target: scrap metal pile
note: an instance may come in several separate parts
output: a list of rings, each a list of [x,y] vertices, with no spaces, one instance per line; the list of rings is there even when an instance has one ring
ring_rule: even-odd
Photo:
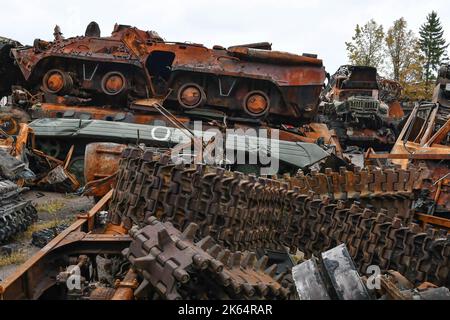
[[[448,110],[449,106],[448,100],[450,89],[448,84],[450,80],[449,65],[443,65],[439,73],[439,77],[432,101],[419,104],[415,106],[407,120],[390,154],[376,154],[369,149],[367,158],[371,161],[389,161],[405,168],[411,164],[421,164],[424,168],[424,183],[415,205],[420,217],[423,222],[436,224],[448,228],[450,227],[450,178],[450,118]]]
[[[134,225],[142,226],[152,217],[172,223],[180,231],[191,223],[198,224],[198,237],[210,237],[230,250],[255,250],[262,248],[283,252],[286,246],[294,253],[298,248],[308,257],[343,243],[347,245],[361,272],[365,272],[370,265],[378,265],[385,270],[394,269],[400,271],[411,281],[417,283],[425,281],[448,286],[450,241],[446,231],[441,231],[428,227],[424,230],[412,221],[412,212],[408,209],[415,183],[419,182],[418,171],[370,168],[355,173],[344,170],[340,173],[315,174],[311,177],[300,176],[281,180],[258,178],[203,165],[178,165],[171,163],[170,158],[152,151],[144,152],[139,149],[126,149],[122,160],[116,186],[109,210],[111,223],[130,229]],[[393,210],[378,209],[380,205]]]
[[[32,132],[26,124],[19,124],[17,130],[17,135],[13,136],[0,129],[0,244],[1,244],[24,231],[33,223],[37,220],[37,212],[31,202],[23,199],[22,194],[31,187],[50,188],[56,188],[57,190],[72,191],[78,187],[78,181],[69,179],[73,176],[64,170],[58,160],[50,158],[32,147],[28,148],[32,143]]]
[[[84,36],[65,39],[57,26],[52,42],[37,39],[31,47],[0,37],[0,96],[9,96],[0,118],[7,156],[18,163],[3,171],[22,173],[15,182],[21,186],[46,187],[74,191],[85,181],[84,191],[100,199],[93,208],[65,230],[46,230],[35,236],[34,243],[47,248],[0,285],[0,297],[15,299],[57,298],[98,300],[165,299],[410,299],[447,298],[450,285],[450,239],[444,214],[449,202],[448,134],[450,127],[448,117],[449,68],[442,67],[433,103],[416,107],[407,120],[398,102],[402,90],[397,82],[381,78],[373,67],[342,66],[325,86],[326,73],[322,61],[312,54],[299,55],[273,51],[269,42],[209,49],[199,44],[166,42],[155,32],[117,24],[110,37],[102,37],[97,23],[90,23]],[[204,152],[216,139],[204,140],[209,128],[224,134],[226,141],[236,138],[229,130],[265,129],[268,133],[267,139],[277,139],[278,155],[280,169],[277,176],[256,175],[262,164],[205,163],[204,158],[191,164],[174,155],[181,136]],[[1,181],[0,242],[36,219],[36,210],[16,196],[22,188],[7,180]],[[364,277],[372,266],[379,267],[381,288],[369,288]],[[246,143],[230,148],[248,157],[255,153]],[[77,275],[80,286],[66,285]],[[194,121],[201,121],[202,130],[195,129]],[[373,150],[388,151],[392,153],[375,154]],[[27,126],[30,117],[38,119]],[[154,133],[161,130],[163,138]]]
[[[315,112],[321,87],[325,77],[321,60],[312,55],[298,55],[272,51],[269,43],[261,43],[225,48],[216,45],[212,50],[197,44],[165,42],[155,31],[144,31],[126,25],[116,25],[110,37],[100,37],[100,29],[96,23],[91,23],[86,30],[85,36],[65,39],[59,28],[55,28],[55,41],[49,42],[37,39],[32,46],[22,46],[16,42],[0,47],[0,52],[6,56],[1,64],[10,67],[2,73],[2,78],[22,80],[1,87],[0,91],[11,93],[12,84],[21,86],[34,97],[41,95],[41,101],[69,105],[91,105],[98,106],[111,105],[122,108],[130,107],[139,110],[138,99],[155,98],[165,102],[167,107],[189,111],[205,106],[219,110],[232,119],[250,117],[257,119],[267,117],[275,122],[294,123],[300,119],[311,118]]]

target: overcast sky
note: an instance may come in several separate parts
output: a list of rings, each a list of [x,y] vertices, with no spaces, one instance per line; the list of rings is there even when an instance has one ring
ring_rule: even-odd
[[[147,30],[155,30],[167,41],[187,41],[204,44],[209,47],[215,44],[229,46],[244,43],[266,41],[273,43],[273,50],[287,51],[295,53],[316,53],[323,59],[328,71],[332,73],[341,65],[347,63],[345,41],[350,41],[356,24],[362,24],[373,18],[387,29],[396,18],[404,17],[410,26],[417,34],[419,26],[424,22],[427,13],[436,10],[444,26],[446,38],[450,41],[450,5],[448,0],[397,1],[389,0],[364,1],[360,0],[337,1],[321,0],[296,1],[282,0],[224,0],[220,1],[196,0],[160,0],[156,1],[120,0],[97,1],[93,0],[74,0],[70,1],[52,0],[30,1],[32,0],[10,1],[1,0],[0,35],[14,39],[26,44],[32,44],[35,37],[51,41],[55,23],[60,25],[65,37],[83,34],[88,23],[93,20],[98,22],[104,35],[109,35],[115,23],[128,24]]]

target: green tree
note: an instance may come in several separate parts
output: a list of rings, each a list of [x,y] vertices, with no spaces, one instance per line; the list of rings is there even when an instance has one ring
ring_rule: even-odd
[[[384,39],[385,35],[382,25],[379,25],[372,19],[362,27],[358,25],[356,26],[354,35],[351,42],[346,42],[347,53],[351,64],[356,65],[372,66],[378,68],[382,65],[384,58]]]
[[[425,59],[423,55],[421,54],[418,41],[417,40],[413,47],[414,53],[410,55],[410,60],[407,65],[402,68],[400,72],[400,78],[399,82],[403,88],[403,96],[413,101],[424,100],[429,99],[429,95],[427,92],[427,87],[424,80],[424,69],[423,67]]]
[[[390,61],[389,68],[390,75],[394,80],[399,81],[403,80],[400,77],[409,66],[415,53],[415,49],[416,39],[413,32],[407,29],[407,21],[403,18],[394,21],[394,25],[388,30],[385,40],[386,42],[387,54]]]
[[[425,99],[426,95],[424,91],[423,74],[423,64],[424,58],[419,47],[419,42],[412,31],[408,30],[407,21],[403,18],[394,21],[393,26],[388,29],[385,40],[386,44],[386,52],[388,57],[388,61],[386,67],[389,76],[400,83],[403,88],[403,95],[413,100],[418,100]]]
[[[436,73],[441,63],[447,58],[446,52],[448,45],[444,38],[444,31],[436,12],[432,11],[427,17],[425,22],[421,27],[419,33],[420,36],[419,41],[420,49],[425,58],[423,67],[425,84],[427,93],[430,94],[430,86],[435,78]]]

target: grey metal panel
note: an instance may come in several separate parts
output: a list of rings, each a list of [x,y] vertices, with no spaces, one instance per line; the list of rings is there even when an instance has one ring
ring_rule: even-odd
[[[33,121],[30,125],[37,136],[56,137],[75,137],[80,138],[125,140],[126,141],[137,141],[139,132],[140,141],[145,142],[160,142],[176,144],[180,142],[180,139],[189,139],[183,134],[183,130],[167,127],[98,120],[58,119],[41,119]],[[279,150],[278,156],[272,151],[272,156],[282,161],[293,165],[302,168],[309,166],[320,161],[330,155],[316,144],[309,143],[285,141],[279,141],[277,143]],[[239,151],[258,152],[259,148],[252,148],[255,144],[261,148],[263,144],[257,142],[266,142],[267,138],[252,137],[248,137],[243,141],[244,136],[233,134],[227,136],[227,141],[236,141],[235,150]],[[214,133],[208,132],[194,132],[197,136],[209,137]],[[165,136],[167,131],[167,139],[161,139],[161,132]],[[269,148],[275,145],[270,141]],[[267,147],[262,149],[266,151]]]
[[[341,245],[322,254],[323,264],[327,273],[340,300],[369,300],[371,299],[366,287],[362,281],[357,271],[353,261],[344,243]]]
[[[330,300],[330,297],[327,291],[327,288],[321,274],[315,258],[314,258],[293,267],[292,272],[293,277],[299,296],[300,300]]]

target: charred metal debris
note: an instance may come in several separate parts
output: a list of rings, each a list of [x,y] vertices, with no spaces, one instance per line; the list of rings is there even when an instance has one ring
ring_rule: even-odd
[[[93,21],[82,36],[66,38],[56,26],[53,41],[35,40],[31,47],[0,37],[0,99],[0,152],[0,242],[6,241],[38,219],[35,208],[20,195],[30,187],[65,192],[80,191],[97,199],[95,206],[70,226],[59,226],[33,234],[33,244],[44,248],[0,284],[1,299],[69,299],[92,300],[173,299],[396,299],[449,299],[449,192],[450,66],[442,66],[432,101],[402,110],[402,87],[396,82],[380,77],[373,67],[344,65],[328,80],[322,60],[312,54],[299,55],[272,50],[271,43],[255,43],[229,47],[215,46],[211,49],[199,44],[166,41],[155,32],[117,24],[110,36],[102,37],[99,26]],[[209,128],[226,134],[227,129],[265,129],[271,134],[278,132],[280,170],[276,176],[258,175],[261,165],[206,164],[201,157],[194,165],[171,158],[179,141],[174,136],[181,133],[202,150],[209,145],[201,139]],[[163,138],[148,134],[163,127]],[[247,145],[232,150],[252,154]],[[194,121],[201,121],[204,131],[196,131]],[[375,266],[380,272],[372,278],[368,274]]]
[[[3,243],[19,233],[25,231],[31,224],[37,220],[37,212],[30,202],[23,199],[21,195],[24,190],[11,181],[6,179],[0,178],[0,243]]]

